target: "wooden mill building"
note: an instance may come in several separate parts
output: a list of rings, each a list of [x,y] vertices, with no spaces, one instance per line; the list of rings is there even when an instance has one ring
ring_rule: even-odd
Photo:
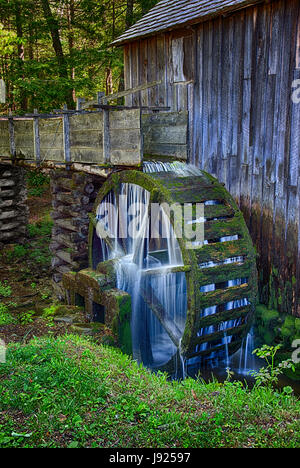
[[[189,142],[180,140],[180,132],[160,136],[160,143],[151,154],[168,155],[170,137],[180,145],[188,144],[190,162],[219,178],[238,201],[244,213],[259,254],[260,291],[263,301],[284,311],[300,315],[300,243],[299,216],[300,96],[300,0],[162,0],[145,16],[113,43],[124,48],[126,90],[147,83],[159,82],[156,86],[127,97],[127,105],[166,106],[172,111],[189,111]]]

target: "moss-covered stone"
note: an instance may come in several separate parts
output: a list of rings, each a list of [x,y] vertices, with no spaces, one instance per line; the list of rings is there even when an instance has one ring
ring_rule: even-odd
[[[280,316],[279,312],[277,310],[271,309],[271,310],[266,307],[262,305],[258,305],[256,309],[256,313],[261,319],[261,320],[266,327],[274,325],[275,326]]]
[[[54,316],[77,316],[83,313],[83,308],[77,306],[67,305],[58,305],[55,309]]]
[[[105,319],[106,325],[111,328],[112,332],[118,337],[118,341],[122,351],[128,354],[132,354],[131,316],[131,298],[129,294],[123,291],[116,289],[112,289],[104,293],[104,303],[106,308]]]

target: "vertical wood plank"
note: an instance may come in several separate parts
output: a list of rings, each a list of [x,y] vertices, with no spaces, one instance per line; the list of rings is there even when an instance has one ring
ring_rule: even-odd
[[[148,43],[148,61],[149,65],[148,70],[148,82],[152,82],[157,81],[157,42],[156,37],[152,38],[149,38]],[[157,87],[154,87],[148,90],[148,101],[150,106],[156,106],[158,105],[157,92]]]
[[[241,185],[241,189],[240,202],[248,227],[250,227],[251,199],[252,164],[252,151],[250,145],[250,121],[251,107],[252,85],[252,56],[253,30],[254,26],[253,22],[253,12],[250,10],[246,10],[245,15],[244,43],[243,66],[243,97],[241,121],[241,155],[241,177],[240,181]]]
[[[174,89],[173,91],[174,83],[174,75],[172,59],[172,42],[171,33],[167,33],[166,36],[165,49],[166,47],[166,73],[168,85],[167,94],[167,106],[171,108],[171,112],[175,110],[174,101]]]
[[[291,285],[291,296],[289,301],[287,296],[287,304],[289,309],[292,309],[292,313],[296,315],[299,310],[300,300],[298,293],[300,286],[300,280],[297,262],[299,262],[299,250],[297,250],[298,245],[300,218],[299,208],[300,208],[298,187],[299,179],[299,165],[300,147],[299,143],[300,115],[299,105],[295,105],[291,98],[292,90],[290,90],[289,97],[289,108],[288,133],[286,136],[286,150],[289,169],[288,201],[286,219],[287,228],[286,233],[286,269],[288,273],[287,284]],[[290,7],[292,12],[290,30],[291,45],[290,52],[290,66],[288,71],[290,82],[300,77],[299,70],[294,68],[295,61],[293,59],[293,55],[297,47],[298,35],[298,22],[300,15],[300,6],[298,1],[292,1]],[[293,130],[296,124],[298,132]],[[298,178],[293,175],[298,173]]]
[[[228,118],[229,96],[229,85],[228,83],[230,79],[230,52],[231,54],[230,45],[230,33],[228,25],[229,25],[228,19],[223,20],[222,29],[222,50],[221,67],[223,71],[222,77],[221,94],[222,98],[221,111],[222,120],[221,153],[221,162],[220,160],[221,168],[221,181],[225,183],[226,186],[228,186],[228,135],[230,133],[230,129],[228,129]]]
[[[244,20],[244,12],[239,12],[234,18],[233,26],[234,36],[234,48],[232,86],[232,95],[231,99],[232,105],[232,142],[230,158],[230,189],[231,193],[238,203],[240,203],[240,196],[241,152],[242,143],[241,142],[241,126],[242,100],[243,92],[242,88],[243,82],[243,56]]]
[[[10,146],[10,151],[12,158],[15,158],[16,156],[16,150],[15,137],[14,120],[12,116],[13,115],[10,115],[9,120],[9,128]]]
[[[193,119],[194,120],[193,153],[193,157],[195,164],[199,166],[202,170],[203,166],[203,156],[202,152],[203,132],[203,68],[203,27],[201,24],[197,30],[196,41],[196,74],[195,79],[196,85],[194,91]]]
[[[207,169],[212,175],[216,176],[216,166],[215,155],[216,143],[217,139],[216,137],[214,117],[215,117],[216,101],[215,86],[214,63],[214,33],[214,24],[211,20],[208,24],[207,38],[208,42],[207,57],[206,68],[207,66],[207,78],[205,86],[207,89],[207,100],[208,122],[208,132],[207,136],[206,149],[208,158],[208,162]]]
[[[139,58],[139,42],[135,41],[132,45],[131,43],[131,83],[133,88],[137,87],[139,84],[139,65],[140,67]],[[138,92],[139,93],[134,93],[132,96],[132,105],[135,106],[139,106],[140,104],[140,93]]]
[[[216,119],[216,127],[217,125],[216,133],[217,139],[216,137],[217,172],[217,176],[220,181],[222,178],[222,135],[222,96],[220,91],[222,88],[222,79],[223,71],[220,65],[222,58],[222,52],[223,54],[222,45],[223,44],[222,37],[222,18],[218,18],[215,22],[216,45],[215,46],[217,50],[214,53],[215,59],[214,72],[216,76],[215,92],[217,97],[216,102],[216,110],[217,114]]]
[[[63,131],[64,151],[64,157],[65,161],[67,164],[71,162],[70,143],[70,125],[69,116],[67,112],[63,114]],[[67,110],[67,108],[65,105],[64,109]]]
[[[106,108],[103,112],[103,151],[104,161],[107,165],[110,161],[110,146],[111,148],[110,141],[110,111]]]
[[[166,70],[165,65],[166,61],[165,50],[165,39],[164,35],[159,35],[157,38],[157,80],[163,83],[157,87],[158,98],[157,102],[159,106],[166,106],[166,95],[167,93],[165,81]]]
[[[277,57],[273,57],[273,51],[271,45],[271,39],[274,33],[273,28],[273,15],[272,4],[265,5],[266,14],[265,31],[265,38],[266,44],[265,48],[264,83],[262,97],[262,101],[263,107],[262,111],[263,117],[261,123],[260,137],[262,150],[262,164],[263,168],[262,179],[263,184],[262,189],[261,212],[261,253],[260,257],[261,279],[261,285],[266,291],[270,283],[271,266],[273,221],[274,200],[275,186],[275,166],[272,162],[273,129],[273,121],[275,101],[275,88],[276,76],[269,72],[272,67],[272,62],[276,63]],[[276,20],[274,26],[276,32]]]
[[[39,118],[37,117],[35,117],[33,121],[34,131],[34,154],[37,165],[39,165],[41,160],[40,143],[39,124]],[[37,110],[35,108],[34,113],[37,114],[38,114]]]
[[[124,79],[125,89],[131,89],[132,87],[131,74],[131,45],[125,45],[124,48]],[[125,97],[125,105],[127,106],[131,106],[132,104],[132,95],[130,95]]]
[[[300,13],[298,16],[297,34],[296,51],[296,68],[299,69],[300,69]]]
[[[140,48],[139,46],[140,54],[139,60],[140,62],[140,67],[139,65],[140,74],[139,85],[147,83],[147,74],[148,66],[152,66],[148,63],[147,44],[147,40],[144,40],[140,42]],[[148,90],[143,90],[145,91],[141,91],[141,105],[144,106],[148,106]]]
[[[289,127],[290,97],[290,62],[291,40],[291,28],[293,13],[286,2],[282,2],[281,8],[283,20],[281,30],[280,56],[278,86],[275,93],[278,93],[278,118],[276,124],[276,137],[274,141],[275,145],[276,168],[275,171],[276,176],[275,195],[274,224],[274,255],[272,262],[278,273],[279,280],[277,285],[280,295],[286,296],[286,283],[287,279],[286,262],[287,217],[288,203],[288,155],[286,155],[287,143],[286,139],[290,132]],[[286,310],[286,303],[282,306]]]

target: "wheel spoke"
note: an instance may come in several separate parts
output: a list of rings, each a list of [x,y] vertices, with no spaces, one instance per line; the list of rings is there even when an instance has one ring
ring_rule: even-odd
[[[158,268],[146,269],[142,271],[142,276],[146,278],[147,277],[162,275],[172,274],[185,273],[191,271],[191,267],[189,266],[177,266],[173,267],[167,266],[162,266]]]
[[[175,323],[168,320],[166,312],[164,307],[159,300],[156,295],[151,285],[147,284],[147,286],[141,284],[140,294],[147,305],[157,318],[165,330],[171,340],[178,349],[180,345],[180,341],[182,334],[178,328]]]

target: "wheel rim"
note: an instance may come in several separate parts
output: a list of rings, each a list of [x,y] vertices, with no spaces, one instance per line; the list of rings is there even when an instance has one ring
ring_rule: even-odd
[[[102,187],[96,200],[94,213],[96,217],[98,207],[112,191],[116,200],[122,193],[122,184],[134,185],[148,192],[150,202],[163,203],[190,203],[207,200],[205,208],[206,218],[206,234],[208,239],[223,238],[225,244],[212,240],[207,245],[191,250],[187,249],[185,240],[180,238],[176,240],[182,259],[181,267],[171,265],[171,270],[164,274],[166,280],[176,274],[179,282],[185,282],[184,292],[186,305],[184,314],[185,326],[180,326],[179,334],[173,324],[165,320],[164,328],[171,342],[170,346],[172,357],[179,346],[185,359],[200,357],[205,360],[225,355],[225,351],[230,354],[238,349],[244,336],[248,333],[255,306],[257,291],[257,273],[254,249],[243,217],[232,197],[218,181],[208,174],[199,171],[199,175],[179,179],[177,175],[157,173],[149,175],[134,171],[125,171],[113,175]],[[95,234],[95,221],[92,221],[90,233],[90,263],[94,270],[101,259],[95,254],[99,240]],[[226,289],[209,290],[209,280],[215,277],[228,279]],[[145,305],[152,304],[152,313],[160,323],[159,303],[153,295],[144,299]],[[231,280],[242,279],[244,274],[247,280],[246,288],[242,282],[229,290]],[[146,352],[146,358],[136,357],[148,364],[149,357]],[[228,265],[232,260],[233,264],[230,272]],[[154,313],[153,308],[156,303],[158,310]],[[157,290],[155,280],[152,289]],[[124,253],[128,253],[128,248],[123,248]]]

